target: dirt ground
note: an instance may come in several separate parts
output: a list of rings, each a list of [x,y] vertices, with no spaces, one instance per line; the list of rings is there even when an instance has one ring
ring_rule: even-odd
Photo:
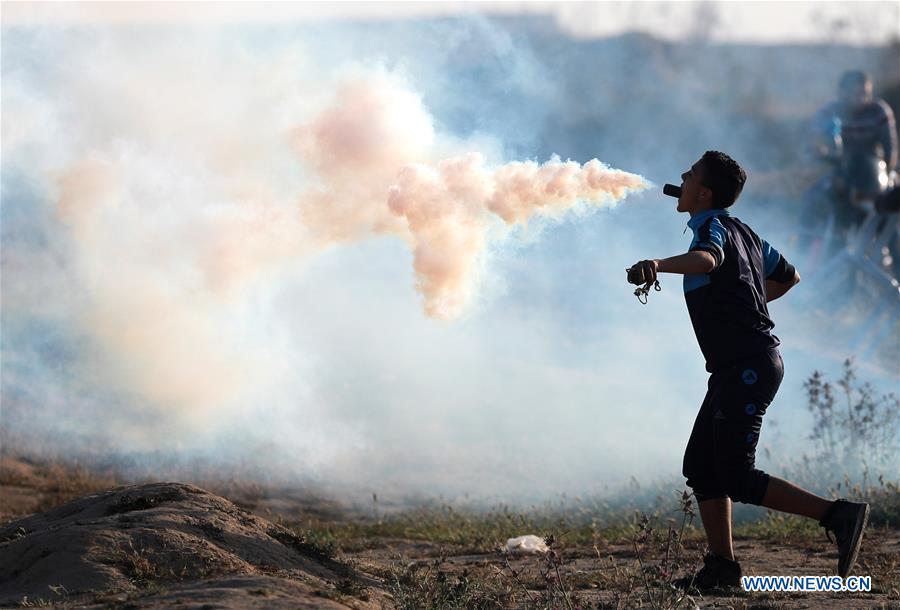
[[[886,589],[874,572],[865,566],[881,565],[877,572],[882,574],[885,562],[893,571],[895,580],[900,567],[900,530],[871,531],[865,541],[854,575],[872,575],[872,593],[743,593],[736,595],[717,594],[692,597],[698,608],[764,608],[797,609],[900,608],[900,593],[896,588]],[[563,579],[579,583],[574,591],[589,607],[620,608],[634,607],[642,601],[642,607],[653,607],[645,598],[639,602],[641,591],[639,585],[631,596],[602,585],[614,579],[609,576],[618,565],[619,569],[637,565],[636,555],[630,544],[614,544],[599,550],[584,545],[563,550]],[[828,575],[836,572],[837,553],[823,536],[822,542],[770,543],[763,540],[735,540],[735,553],[742,566],[745,575]],[[367,566],[381,567],[391,564],[399,566],[416,562],[457,576],[468,570],[470,580],[478,574],[491,575],[505,566],[503,558],[497,555],[445,555],[442,559],[440,550],[435,545],[401,540],[385,541],[385,548],[350,554],[360,561],[360,569],[365,570]],[[538,576],[545,568],[542,558],[533,556],[514,559],[509,562],[523,580]]]
[[[285,515],[315,512],[334,518],[356,519],[332,500],[317,500],[296,491],[260,501],[260,495],[235,486],[227,499],[189,485],[152,483],[107,491],[117,485],[115,478],[7,457],[0,462],[0,608],[37,605],[73,608],[366,608],[425,607],[414,597],[396,589],[405,574],[408,591],[443,583],[514,592],[520,601],[507,607],[566,607],[564,601],[548,603],[546,592],[562,581],[575,608],[666,607],[661,599],[647,598],[633,544],[557,545],[559,573],[549,569],[545,556],[507,557],[500,553],[473,553],[427,541],[381,537],[352,540],[332,557],[324,557],[275,522]],[[873,576],[871,593],[748,593],[697,596],[682,602],[681,608],[900,608],[900,530],[869,528],[854,574]],[[757,538],[735,540],[735,552],[747,575],[834,575],[837,550],[823,537],[781,542]],[[685,553],[700,558],[701,544],[687,542]],[[644,565],[654,563],[654,557],[643,556]],[[430,607],[469,607],[464,604]]]

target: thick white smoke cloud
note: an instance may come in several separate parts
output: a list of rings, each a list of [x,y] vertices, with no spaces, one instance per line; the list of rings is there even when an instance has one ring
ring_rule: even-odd
[[[134,414],[148,408],[155,417],[124,417],[98,425],[140,447],[168,441],[173,425],[187,438],[258,409],[261,401],[302,393],[303,382],[285,366],[316,346],[275,345],[251,307],[287,274],[329,248],[378,236],[395,236],[410,245],[417,287],[427,316],[450,319],[463,313],[477,294],[490,244],[508,233],[507,225],[523,226],[536,217],[559,218],[578,205],[609,207],[649,185],[640,176],[609,168],[595,159],[583,165],[570,161],[496,163],[496,145],[487,140],[462,141],[442,132],[404,76],[376,66],[350,66],[335,76],[319,74],[299,50],[256,56],[225,52],[203,38],[193,42],[154,39],[133,47],[113,36],[96,44],[60,43],[66,54],[63,70],[41,76],[65,96],[49,97],[37,78],[14,80],[4,88],[4,126],[33,125],[4,139],[4,157],[47,190],[58,233],[53,247],[65,259],[59,281],[68,288],[54,295],[66,324],[88,341],[76,376],[84,383],[118,394]],[[4,306],[24,311],[48,295],[22,291],[22,302],[8,299]],[[306,416],[328,418],[328,405],[303,406]],[[485,154],[471,150],[486,141]]]

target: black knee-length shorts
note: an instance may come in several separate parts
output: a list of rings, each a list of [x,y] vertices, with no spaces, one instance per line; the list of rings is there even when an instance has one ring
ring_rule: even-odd
[[[761,505],[769,480],[769,475],[755,468],[755,453],[764,416],[780,385],[784,375],[783,362],[777,348],[770,348],[767,352],[734,363],[713,373],[709,380],[708,391],[695,421],[684,457],[683,472],[698,501],[727,497],[737,502]]]

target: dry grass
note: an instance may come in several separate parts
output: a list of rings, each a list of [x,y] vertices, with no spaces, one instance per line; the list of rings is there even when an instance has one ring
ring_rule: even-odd
[[[0,486],[7,489],[16,488],[27,490],[31,495],[32,503],[25,505],[10,505],[0,517],[0,521],[8,521],[31,512],[41,512],[91,493],[112,488],[122,484],[121,479],[113,470],[99,470],[82,465],[61,460],[52,460],[48,461],[32,458],[25,454],[11,455],[7,453],[0,460]]]
[[[108,550],[103,551],[106,557],[105,561],[122,569],[123,573],[139,588],[145,589],[163,581],[174,581],[179,579],[173,570],[155,556],[152,550],[139,546],[135,547],[130,539],[126,544],[120,545]]]

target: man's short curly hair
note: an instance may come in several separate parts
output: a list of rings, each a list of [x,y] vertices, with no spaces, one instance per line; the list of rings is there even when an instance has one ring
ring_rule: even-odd
[[[701,159],[703,170],[703,177],[702,184],[711,190],[713,195],[713,205],[717,208],[727,208],[733,204],[739,196],[747,179],[746,173],[736,161],[726,154],[718,151],[706,151]]]

